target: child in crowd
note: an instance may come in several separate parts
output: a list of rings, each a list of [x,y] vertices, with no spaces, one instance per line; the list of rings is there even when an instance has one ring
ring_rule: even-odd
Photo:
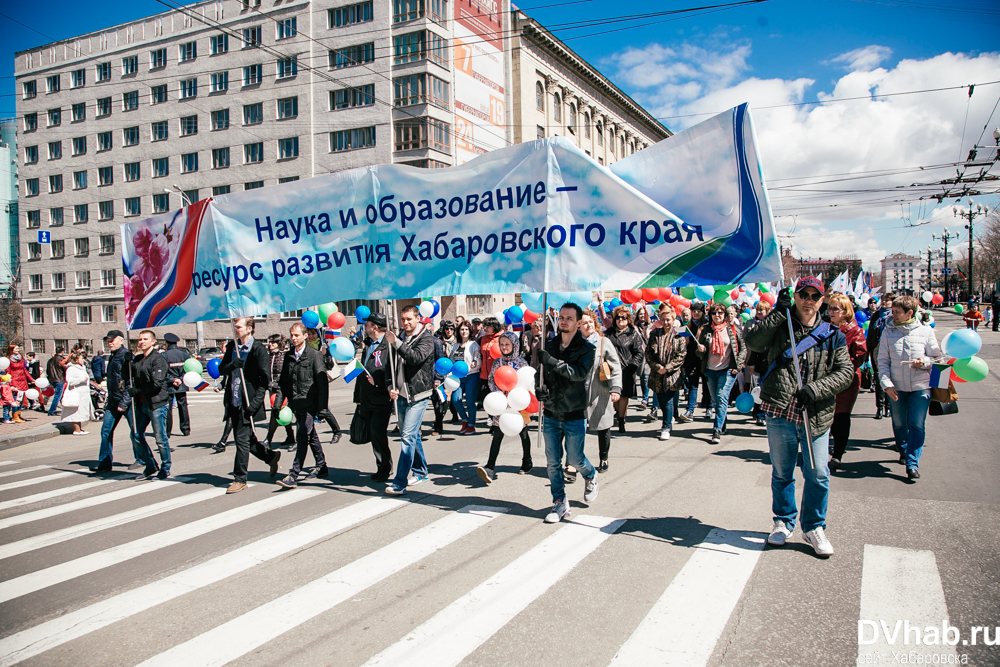
[[[14,390],[10,383],[12,377],[8,374],[4,374],[0,376],[0,403],[3,407],[2,418],[2,424],[13,424],[13,413],[17,403],[14,393]]]

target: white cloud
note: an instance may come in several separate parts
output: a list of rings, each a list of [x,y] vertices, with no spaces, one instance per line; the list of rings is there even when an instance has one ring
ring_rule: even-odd
[[[831,62],[836,63],[844,63],[849,71],[868,71],[876,68],[892,54],[892,50],[887,47],[876,45],[872,45],[853,50],[833,58]]]

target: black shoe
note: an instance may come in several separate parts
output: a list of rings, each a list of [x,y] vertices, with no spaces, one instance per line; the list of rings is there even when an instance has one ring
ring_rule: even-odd
[[[911,468],[907,470],[907,477],[910,482],[914,482],[920,478],[919,470]]]
[[[165,480],[171,477],[171,475],[169,471],[164,469],[161,469],[157,474],[157,478],[163,480]]]
[[[877,409],[874,419],[879,420],[883,419],[882,411]]]
[[[181,435],[185,437],[187,437],[191,435],[190,431],[186,432],[182,432]]]
[[[142,481],[151,479],[158,473],[158,469],[155,467],[145,469],[141,474],[135,477],[135,481]]]
[[[278,485],[287,488],[292,489],[297,488],[297,480],[293,475],[289,474],[289,475],[282,479],[277,482]]]
[[[370,476],[370,479],[375,482],[387,482],[390,478],[390,473],[382,473],[376,472]]]
[[[305,479],[309,480],[319,478],[327,478],[329,472],[327,466],[324,466],[320,468],[314,468]]]
[[[97,473],[111,472],[113,470],[112,466],[103,466],[99,465],[97,466],[93,466],[89,468],[90,472]]]
[[[717,430],[713,429],[712,435],[710,440],[711,444],[718,444],[721,439],[721,433]]]
[[[904,465],[906,464],[905,455],[901,453],[898,462],[899,464]]]
[[[619,433],[625,434],[625,431],[626,433],[624,420],[620,420],[618,425]]]
[[[218,443],[212,447],[213,451],[216,453],[224,453],[226,449],[226,445],[223,443]]]
[[[339,442],[341,438],[342,434],[341,432],[335,432],[332,437],[331,444],[335,444]]]
[[[605,473],[609,468],[609,464],[607,460],[602,460],[604,461],[600,461],[600,463],[597,469],[599,473]]]
[[[829,462],[828,466],[831,473],[836,471],[841,468],[841,463],[840,459],[834,457],[829,459]]]
[[[531,459],[524,459],[519,470],[519,474],[524,475],[529,473],[533,468],[533,464]]]

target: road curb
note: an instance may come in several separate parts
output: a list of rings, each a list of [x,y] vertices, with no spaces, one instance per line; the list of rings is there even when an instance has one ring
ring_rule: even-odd
[[[60,435],[60,431],[54,426],[51,431],[46,431],[35,433],[28,433],[11,437],[11,438],[0,440],[0,451],[43,440],[49,439]]]

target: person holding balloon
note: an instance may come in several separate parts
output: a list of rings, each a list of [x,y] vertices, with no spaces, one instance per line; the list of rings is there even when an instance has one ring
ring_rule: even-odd
[[[21,416],[21,402],[24,394],[29,388],[34,387],[34,378],[29,374],[24,360],[22,357],[19,346],[15,344],[8,345],[7,356],[9,364],[5,372],[11,376],[10,385],[13,391],[21,394],[21,399],[14,408],[12,416],[12,421],[16,423],[22,423],[25,421]]]
[[[480,378],[481,356],[480,347],[473,337],[472,324],[466,320],[457,325],[456,344],[451,357],[453,363],[452,372],[459,380],[459,387],[452,393],[451,400],[462,422],[460,435],[475,435],[475,428],[477,409],[478,391]]]
[[[171,406],[167,412],[167,432],[172,434],[173,416],[173,404],[176,403],[179,419],[179,424],[182,436],[190,436],[190,420],[187,399],[187,392],[188,388],[182,381],[182,377],[185,373],[184,364],[191,356],[187,350],[178,346],[180,339],[176,334],[167,332],[162,338],[167,344],[167,349],[162,353],[168,364],[170,386],[168,390],[171,397]]]
[[[844,293],[832,292],[827,301],[830,323],[844,334],[850,358],[854,366],[855,372],[851,384],[845,389],[836,395],[834,419],[831,428],[831,435],[833,439],[833,450],[829,463],[829,468],[832,473],[841,467],[844,454],[850,437],[851,425],[851,414],[860,390],[861,382],[861,367],[865,362],[867,355],[865,334],[858,323],[851,299]]]
[[[281,394],[278,383],[280,379],[283,365],[286,343],[284,336],[280,334],[272,334],[268,339],[267,345],[269,358],[269,372],[270,380],[268,388],[271,398],[271,408],[268,429],[264,443],[266,447],[271,448],[274,435],[280,425],[278,419],[282,407],[284,407],[285,399]],[[281,444],[290,450],[296,445],[294,430],[290,423],[284,425],[286,437]],[[212,375],[211,369],[208,374]],[[217,372],[213,377],[218,376]]]
[[[369,313],[363,325],[365,334],[360,360],[365,369],[365,376],[357,378],[354,385],[353,402],[357,405],[355,418],[367,422],[368,432],[376,462],[376,472],[371,475],[371,479],[376,482],[386,482],[391,478],[393,460],[388,440],[388,427],[392,412],[392,403],[389,390],[389,345],[386,339],[387,321],[384,313]]]
[[[450,362],[454,351],[457,346],[457,340],[455,334],[455,324],[450,320],[444,320],[435,334],[435,348],[436,360],[444,359]],[[432,395],[432,407],[434,414],[434,421],[432,429],[432,435],[440,435],[444,433],[443,420],[450,409],[454,414],[456,410],[450,398],[446,393],[444,400],[440,399],[437,390]],[[435,388],[441,386],[447,374],[436,370],[435,379]],[[453,424],[457,419],[457,413],[453,415]]]
[[[307,344],[322,355],[326,371],[333,371],[334,361],[328,347],[323,344],[319,330],[315,327],[307,327]],[[331,444],[337,444],[343,435],[339,424],[328,405],[324,405],[317,415],[318,419],[326,422],[331,429],[332,433]],[[314,311],[308,310],[303,313],[303,318],[309,318],[311,313],[313,317],[308,322],[319,324],[319,317]]]
[[[519,356],[519,345],[517,333],[505,332],[496,338],[501,356],[495,360],[488,376],[488,384],[492,392],[510,392],[516,388],[518,380],[517,370],[529,366],[527,362]],[[491,484],[496,478],[495,467],[505,433],[501,428],[500,419],[506,412],[492,417],[492,440],[487,463],[477,468],[477,474],[487,484]],[[518,433],[522,447],[522,461],[519,474],[527,474],[533,467],[530,451],[530,441],[523,417],[517,413],[517,418],[521,420],[521,428]]]

